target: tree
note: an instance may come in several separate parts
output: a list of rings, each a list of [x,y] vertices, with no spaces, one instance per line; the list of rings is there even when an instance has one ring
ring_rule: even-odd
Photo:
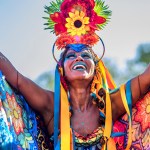
[[[145,43],[147,44],[140,44],[137,48],[135,57],[131,60],[127,60],[126,71],[128,75],[129,73],[130,78],[131,77],[135,76],[143,72],[148,64],[150,63],[150,43]]]
[[[104,59],[105,64],[108,68],[113,77],[115,82],[116,82],[117,86],[119,86],[123,83],[125,83],[130,79],[138,75],[139,74],[140,74],[144,71],[146,67],[150,62],[150,43],[145,43],[147,44],[141,44],[137,47],[136,54],[134,58],[126,61],[126,66],[124,70],[119,69],[119,68],[115,62],[110,59]]]
[[[47,89],[53,91],[54,89],[54,71],[48,71],[50,72],[46,72],[40,75],[35,81],[38,85],[45,89]]]

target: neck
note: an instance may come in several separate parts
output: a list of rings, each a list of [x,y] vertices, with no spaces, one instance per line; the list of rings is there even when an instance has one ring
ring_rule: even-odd
[[[90,86],[87,87],[89,88],[85,88],[81,87],[75,88],[71,87],[69,91],[70,93],[71,103],[73,110],[77,110],[82,111],[82,112],[87,110],[91,104],[90,91]]]

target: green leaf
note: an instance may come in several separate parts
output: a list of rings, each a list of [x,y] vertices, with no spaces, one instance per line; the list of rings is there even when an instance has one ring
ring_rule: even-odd
[[[54,2],[55,1],[50,2],[50,5],[48,6],[44,6],[45,10],[44,12],[48,14],[48,15],[53,14],[56,12],[60,12],[60,7],[63,1],[64,0],[57,0]],[[52,21],[50,17],[44,17],[42,18],[47,20],[47,22],[43,24],[49,27],[44,28],[45,30],[50,29],[52,33],[53,32],[54,34],[54,27],[55,23]]]
[[[95,0],[95,5],[94,10],[97,14],[98,15],[104,17],[106,20],[106,22],[102,24],[97,25],[98,28],[101,29],[102,29],[106,26],[110,19],[110,17],[112,13],[111,9],[110,11],[108,5],[106,5],[105,6],[104,1],[100,0]]]

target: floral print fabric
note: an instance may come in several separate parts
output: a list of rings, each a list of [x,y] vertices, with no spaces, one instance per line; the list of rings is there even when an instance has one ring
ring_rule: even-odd
[[[132,145],[130,149],[133,150],[150,150],[150,92],[146,94],[145,97],[138,101],[134,107],[133,106],[132,113]],[[124,150],[127,143],[128,135],[127,133],[128,129],[128,119],[127,115],[124,115],[120,120],[115,123],[114,128],[114,132],[124,132],[126,133],[125,136],[119,137],[114,138],[116,143],[117,147],[118,150]]]
[[[41,121],[40,116],[39,116],[33,112],[31,108],[30,108],[21,94],[19,94],[13,90],[12,89],[8,84],[5,79],[0,72],[0,149],[15,150],[38,150],[42,149],[47,150],[49,149],[48,144],[50,142],[46,142],[47,138],[46,140],[47,135],[43,132],[45,132],[44,124]]]

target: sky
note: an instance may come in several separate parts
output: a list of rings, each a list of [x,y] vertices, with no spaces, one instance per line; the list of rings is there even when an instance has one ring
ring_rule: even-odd
[[[44,30],[44,25],[45,21],[42,17],[48,16],[44,11],[44,6],[49,4],[50,1],[46,0],[0,0],[0,50],[12,63],[18,70],[22,74],[34,80],[41,74],[50,70],[54,69],[56,64],[52,56],[52,48],[53,44],[57,37],[51,33],[47,30]],[[110,21],[106,27],[102,31],[98,32],[99,36],[103,39],[106,49],[105,57],[113,59],[117,63],[119,67],[123,68],[125,64],[126,60],[131,59],[135,56],[136,50],[139,44],[146,43],[150,43],[150,4],[150,0],[105,0],[105,2],[109,7],[112,11],[112,16]],[[100,42],[96,47],[97,50],[100,46]]]

